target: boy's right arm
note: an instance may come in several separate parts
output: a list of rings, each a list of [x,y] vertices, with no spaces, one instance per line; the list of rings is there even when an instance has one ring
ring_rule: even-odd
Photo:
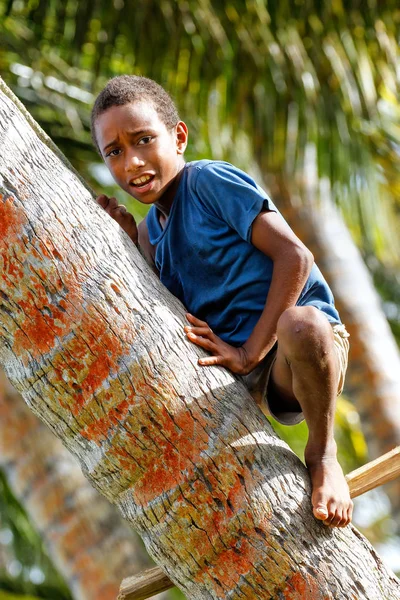
[[[139,248],[146,261],[158,277],[159,276],[159,272],[155,264],[155,256],[156,246],[154,246],[150,243],[146,219],[143,219],[138,226],[138,234]]]
[[[103,194],[96,198],[97,203],[115,220],[128,235],[135,244],[138,245],[138,229],[134,217],[129,213],[124,205],[119,205],[117,199],[114,197],[109,197]]]
[[[120,226],[124,230],[139,249],[153,271],[159,276],[158,270],[155,265],[155,247],[150,242],[145,218],[137,227],[134,217],[129,213],[124,205],[119,205],[115,197],[110,198],[103,194],[96,198],[98,203]]]

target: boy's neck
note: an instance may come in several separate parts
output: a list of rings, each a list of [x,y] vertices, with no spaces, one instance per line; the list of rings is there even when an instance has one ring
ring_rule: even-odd
[[[181,165],[177,174],[171,182],[166,190],[159,200],[155,202],[155,206],[160,214],[160,225],[164,228],[166,222],[169,216],[176,193],[184,170],[185,162],[183,161]]]

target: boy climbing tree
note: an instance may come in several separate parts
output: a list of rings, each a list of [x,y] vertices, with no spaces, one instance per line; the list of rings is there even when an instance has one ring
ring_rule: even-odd
[[[305,468],[284,443],[276,437],[242,383],[225,369],[200,367],[196,361],[207,354],[182,333],[186,324],[184,308],[152,274],[124,231],[93,202],[93,196],[67,164],[65,159],[0,80],[0,261],[3,267],[0,283],[0,361],[13,385],[78,459],[91,483],[117,507],[143,539],[150,555],[189,598],[288,598],[310,600],[347,598],[396,600],[399,596],[399,583],[363,537],[350,526],[343,529],[324,527],[310,512],[311,485]]]
[[[351,520],[353,506],[342,470],[337,460],[334,436],[334,418],[336,398],[343,388],[349,346],[348,335],[335,307],[332,293],[308,250],[289,228],[268,196],[247,174],[225,162],[206,160],[185,163],[184,156],[188,135],[187,126],[180,119],[172,99],[157,83],[144,77],[120,76],[111,80],[97,98],[92,113],[92,134],[100,153],[118,185],[137,200],[151,207],[147,217],[137,227],[132,215],[113,198],[100,195],[97,201],[120,225],[140,248],[162,282],[189,310],[184,331],[188,339],[209,352],[210,356],[198,360],[204,366],[222,365],[242,377],[252,395],[263,411],[287,426],[305,419],[309,430],[305,458],[313,486],[312,503],[314,516],[328,526],[345,527]]]

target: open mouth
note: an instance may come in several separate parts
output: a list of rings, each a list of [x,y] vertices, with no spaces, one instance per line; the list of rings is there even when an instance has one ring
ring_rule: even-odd
[[[145,187],[148,183],[154,179],[154,175],[144,175],[142,176],[137,178],[131,181],[130,183],[133,187],[138,188]]]

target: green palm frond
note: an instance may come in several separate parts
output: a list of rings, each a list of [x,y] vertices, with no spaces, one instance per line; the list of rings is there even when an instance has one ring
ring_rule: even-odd
[[[255,159],[263,173],[280,173],[292,181],[316,178],[340,206],[358,243],[367,252],[375,252],[386,264],[396,264],[400,255],[397,231],[400,206],[399,171],[400,157],[399,54],[397,41],[399,33],[400,11],[394,1],[364,3],[336,0],[331,2],[242,0],[213,3],[209,0],[149,0],[132,3],[121,0],[80,3],[75,0],[38,1],[24,4],[3,2],[2,44],[18,52],[35,72],[51,73],[94,94],[111,75],[134,72],[155,78],[172,92],[193,130],[191,151],[197,156],[212,152],[213,156],[233,160],[245,168]],[[58,144],[74,137],[76,149],[87,161],[90,142],[87,129],[89,106],[72,100],[62,93],[48,90],[37,81],[22,92],[33,103],[43,103],[41,116]],[[51,124],[51,106],[66,117]]]
[[[39,534],[33,529],[26,512],[11,492],[4,473],[0,470],[0,531],[4,534],[8,534],[8,540],[6,546],[8,559],[0,567],[0,598],[3,590],[23,594],[34,594],[41,598],[50,600],[56,597],[60,600],[71,600],[70,595],[64,581],[54,568],[44,548]],[[40,583],[31,577],[32,569],[42,576],[44,582]]]

